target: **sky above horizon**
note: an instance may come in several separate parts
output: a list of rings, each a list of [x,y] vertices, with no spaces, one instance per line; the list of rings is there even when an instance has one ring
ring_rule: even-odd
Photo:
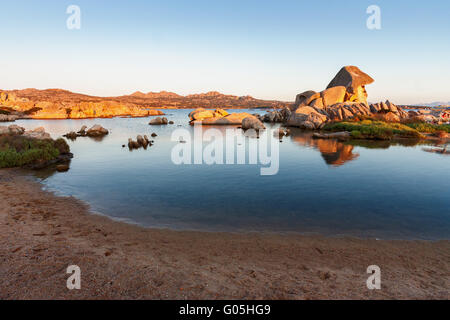
[[[397,104],[409,104],[439,101],[450,101],[449,79],[450,71],[450,1],[444,0],[415,1],[397,0],[300,1],[229,0],[225,1],[138,1],[76,0],[8,1],[0,0],[0,26],[2,42],[0,80],[0,89],[57,88],[98,96],[115,96],[140,91],[145,92],[172,91],[182,95],[211,91],[237,95],[250,95],[258,98],[289,101],[294,100],[296,94],[308,90],[322,91],[343,65],[356,65],[374,78],[375,82],[367,87],[370,101],[375,102],[388,99]],[[381,8],[381,30],[369,30],[366,25],[368,6],[376,4]],[[65,11],[70,4],[81,8],[81,29],[69,30],[65,24],[70,15]]]

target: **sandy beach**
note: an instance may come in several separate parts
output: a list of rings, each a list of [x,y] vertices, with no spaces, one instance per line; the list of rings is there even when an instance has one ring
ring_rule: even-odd
[[[91,213],[86,205],[74,198],[60,197],[43,190],[40,184],[19,170],[0,170],[0,299],[448,299],[450,284],[450,241],[427,242],[423,241],[391,241],[259,233],[218,233],[175,231],[143,228],[119,222]],[[366,286],[366,268],[374,264],[381,267],[382,290],[368,290]],[[66,286],[68,265],[78,265],[81,269],[81,290],[68,290]]]

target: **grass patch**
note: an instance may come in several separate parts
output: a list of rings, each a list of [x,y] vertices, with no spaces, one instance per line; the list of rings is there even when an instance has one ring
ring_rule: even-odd
[[[422,134],[418,130],[400,123],[389,123],[381,121],[371,120],[365,120],[361,121],[352,122],[346,121],[343,122],[329,123],[324,126],[323,130],[336,132],[341,131],[347,131],[351,133],[351,137],[355,139],[364,139],[387,140],[391,140],[395,135],[408,138],[423,138]]]
[[[450,124],[439,124],[441,125],[421,122],[416,122],[418,123],[409,123],[405,125],[416,130],[419,132],[428,133],[434,133],[438,131],[444,131],[448,133],[450,133]]]
[[[25,166],[26,165],[43,163],[57,158],[60,154],[69,152],[69,147],[64,139],[50,140],[39,140],[26,138],[22,136],[15,136],[5,135],[0,138],[0,168],[8,168]]]

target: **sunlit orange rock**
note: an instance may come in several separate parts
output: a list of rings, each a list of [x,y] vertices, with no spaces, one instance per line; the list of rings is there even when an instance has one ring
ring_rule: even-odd
[[[194,123],[200,123],[204,125],[242,125],[242,122],[245,118],[250,117],[254,117],[254,116],[248,113],[232,113],[224,117],[215,117],[202,120],[197,120],[190,123],[196,124]]]
[[[101,100],[97,98],[91,98],[98,101],[77,101],[77,95],[68,93],[69,97],[66,99],[64,95],[51,94],[54,92],[59,92],[62,90],[48,90],[50,93],[45,94],[36,101],[32,101],[26,98],[18,98],[14,93],[0,92],[0,105],[8,108],[15,112],[21,113],[21,117],[25,118],[44,119],[73,119],[96,118],[106,118],[120,116],[145,117],[145,116],[164,115],[162,111],[151,109],[151,110],[129,103],[123,103],[116,101]]]

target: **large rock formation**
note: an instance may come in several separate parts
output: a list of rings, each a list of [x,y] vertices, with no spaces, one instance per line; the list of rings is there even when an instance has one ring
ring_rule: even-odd
[[[325,90],[321,92],[317,92],[309,90],[300,94],[296,98],[295,107],[304,106],[309,106],[321,108],[339,103],[350,102],[363,103],[367,103],[367,93],[365,87],[368,83],[369,84],[375,81],[368,75],[355,66],[347,66],[342,68],[329,84]]]
[[[284,123],[288,120],[292,113],[292,111],[287,107],[284,108],[280,110],[276,110],[269,112],[262,116],[259,116],[260,120],[264,122]]]
[[[363,72],[358,67],[352,66],[346,66],[341,69],[333,79],[325,90],[321,92],[307,91],[297,95],[292,113],[286,121],[288,125],[309,129],[320,129],[327,121],[342,121],[356,118],[371,117],[375,117],[381,120],[393,122],[397,122],[410,116],[401,108],[396,106],[388,101],[369,105],[367,102],[367,94],[365,86],[375,81],[370,76]]]
[[[367,93],[365,89],[365,86],[374,82],[374,81],[370,76],[363,72],[356,66],[346,66],[341,69],[335,77],[330,83],[327,87],[327,91],[328,90],[335,87],[343,86],[345,89],[345,97],[344,101],[338,101],[341,102],[349,101],[362,102],[367,103]]]

